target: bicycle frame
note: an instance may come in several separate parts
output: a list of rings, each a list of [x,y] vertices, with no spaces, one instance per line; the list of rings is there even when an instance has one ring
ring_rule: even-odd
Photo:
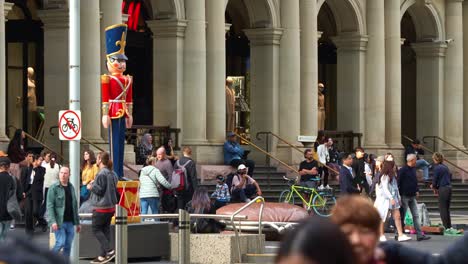
[[[307,207],[309,209],[313,207],[315,207],[324,206],[326,202],[318,192],[317,192],[315,188],[310,188],[297,185],[291,185],[290,188],[290,192],[286,199],[287,202],[289,203],[294,194],[295,193]],[[303,190],[310,191],[311,193],[308,201],[307,202],[301,193],[300,190],[305,191]],[[318,196],[319,198],[320,203],[318,204],[312,204],[312,201],[315,196]]]

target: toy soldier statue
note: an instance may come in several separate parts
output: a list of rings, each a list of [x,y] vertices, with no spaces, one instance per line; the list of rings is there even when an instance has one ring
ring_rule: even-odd
[[[123,161],[124,155],[125,133],[126,128],[130,128],[133,122],[132,113],[133,104],[132,101],[132,76],[122,74],[126,69],[126,62],[128,59],[124,52],[126,44],[127,25],[123,24],[118,24],[105,28],[105,34],[107,59],[106,61],[109,74],[105,74],[101,76],[102,94],[102,123],[105,128],[109,128],[109,139],[110,151],[114,166],[113,167],[117,175],[121,178],[123,177]]]

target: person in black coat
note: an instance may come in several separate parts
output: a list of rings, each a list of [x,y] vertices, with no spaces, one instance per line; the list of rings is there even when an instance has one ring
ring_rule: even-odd
[[[34,155],[32,159],[32,163],[28,167],[22,168],[21,175],[21,183],[23,191],[23,194],[26,199],[25,204],[25,211],[26,233],[29,235],[33,235],[34,231],[34,225],[36,219],[38,221],[38,225],[42,227],[43,232],[47,231],[47,223],[45,219],[40,216],[40,209],[44,198],[43,195],[43,189],[45,170],[41,165],[42,161],[42,157],[38,155]]]
[[[360,193],[360,189],[359,187],[354,180],[353,170],[351,166],[353,162],[353,158],[352,158],[351,154],[347,153],[342,156],[342,158],[343,166],[341,166],[339,179],[340,187],[340,193],[344,195],[347,194],[358,194]]]
[[[354,181],[357,185],[361,186],[360,187],[361,192],[364,189],[368,195],[369,193],[369,186],[366,179],[365,170],[365,161],[364,157],[365,153],[363,148],[359,147],[355,149],[355,154],[356,156],[354,160],[353,159],[352,167],[354,171],[355,175],[354,176]]]

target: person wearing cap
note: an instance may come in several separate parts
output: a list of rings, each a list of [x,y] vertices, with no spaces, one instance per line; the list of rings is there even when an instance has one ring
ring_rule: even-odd
[[[0,241],[3,241],[10,226],[12,219],[7,209],[8,200],[15,195],[15,183],[13,177],[9,173],[10,161],[8,157],[0,157]]]
[[[430,181],[429,176],[429,168],[430,164],[424,159],[420,157],[426,154],[425,153],[425,152],[421,145],[420,141],[416,138],[412,143],[405,148],[405,157],[406,157],[410,154],[415,154],[416,156],[416,169],[421,169],[423,172],[423,178],[425,182]]]
[[[237,168],[241,164],[245,164],[248,169],[248,175],[253,176],[255,165],[254,161],[246,159],[243,159],[245,151],[244,150],[237,141],[236,134],[233,132],[227,132],[227,139],[224,145],[224,161],[225,165],[230,165],[234,168]]]
[[[232,200],[244,202],[250,202],[250,198],[255,194],[262,195],[262,192],[258,183],[247,174],[247,168],[243,163],[238,166],[237,174],[233,177],[231,191],[232,196]]]
[[[225,183],[225,179],[222,175],[218,175],[216,178],[217,183],[215,193],[214,191],[210,197],[215,199],[214,207],[216,210],[226,205],[230,200],[230,194],[228,185]]]
[[[126,69],[126,63],[128,59],[125,53],[127,30],[127,24],[117,24],[105,28],[105,35],[107,59],[106,64],[109,74],[105,74],[101,76],[102,108],[102,123],[104,128],[109,128],[109,143],[111,151],[111,157],[114,164],[113,168],[119,178],[123,178],[123,165],[125,137],[125,128],[131,128],[133,122],[132,111],[133,107],[132,94],[132,86],[133,80],[132,76],[123,74]]]

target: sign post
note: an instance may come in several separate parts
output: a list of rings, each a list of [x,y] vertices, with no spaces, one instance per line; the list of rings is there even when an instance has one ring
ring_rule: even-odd
[[[74,110],[63,110],[59,112],[59,136],[60,140],[68,140],[66,141],[77,140],[77,141],[81,140],[81,111],[77,110],[73,111]]]
[[[69,0],[69,80],[69,109],[76,112],[80,110],[80,0]],[[80,142],[78,136],[81,138],[81,117],[79,117],[79,127],[75,128],[71,121],[72,120],[65,119],[72,113],[65,113],[64,116],[68,129],[73,132],[69,132],[77,135],[69,142],[69,158],[70,164],[71,182],[75,188],[76,193],[76,197],[80,197],[80,170],[79,166],[80,156]],[[78,264],[79,260],[79,234],[77,233],[74,238],[71,255],[71,263]],[[77,124],[75,118],[73,123]]]

